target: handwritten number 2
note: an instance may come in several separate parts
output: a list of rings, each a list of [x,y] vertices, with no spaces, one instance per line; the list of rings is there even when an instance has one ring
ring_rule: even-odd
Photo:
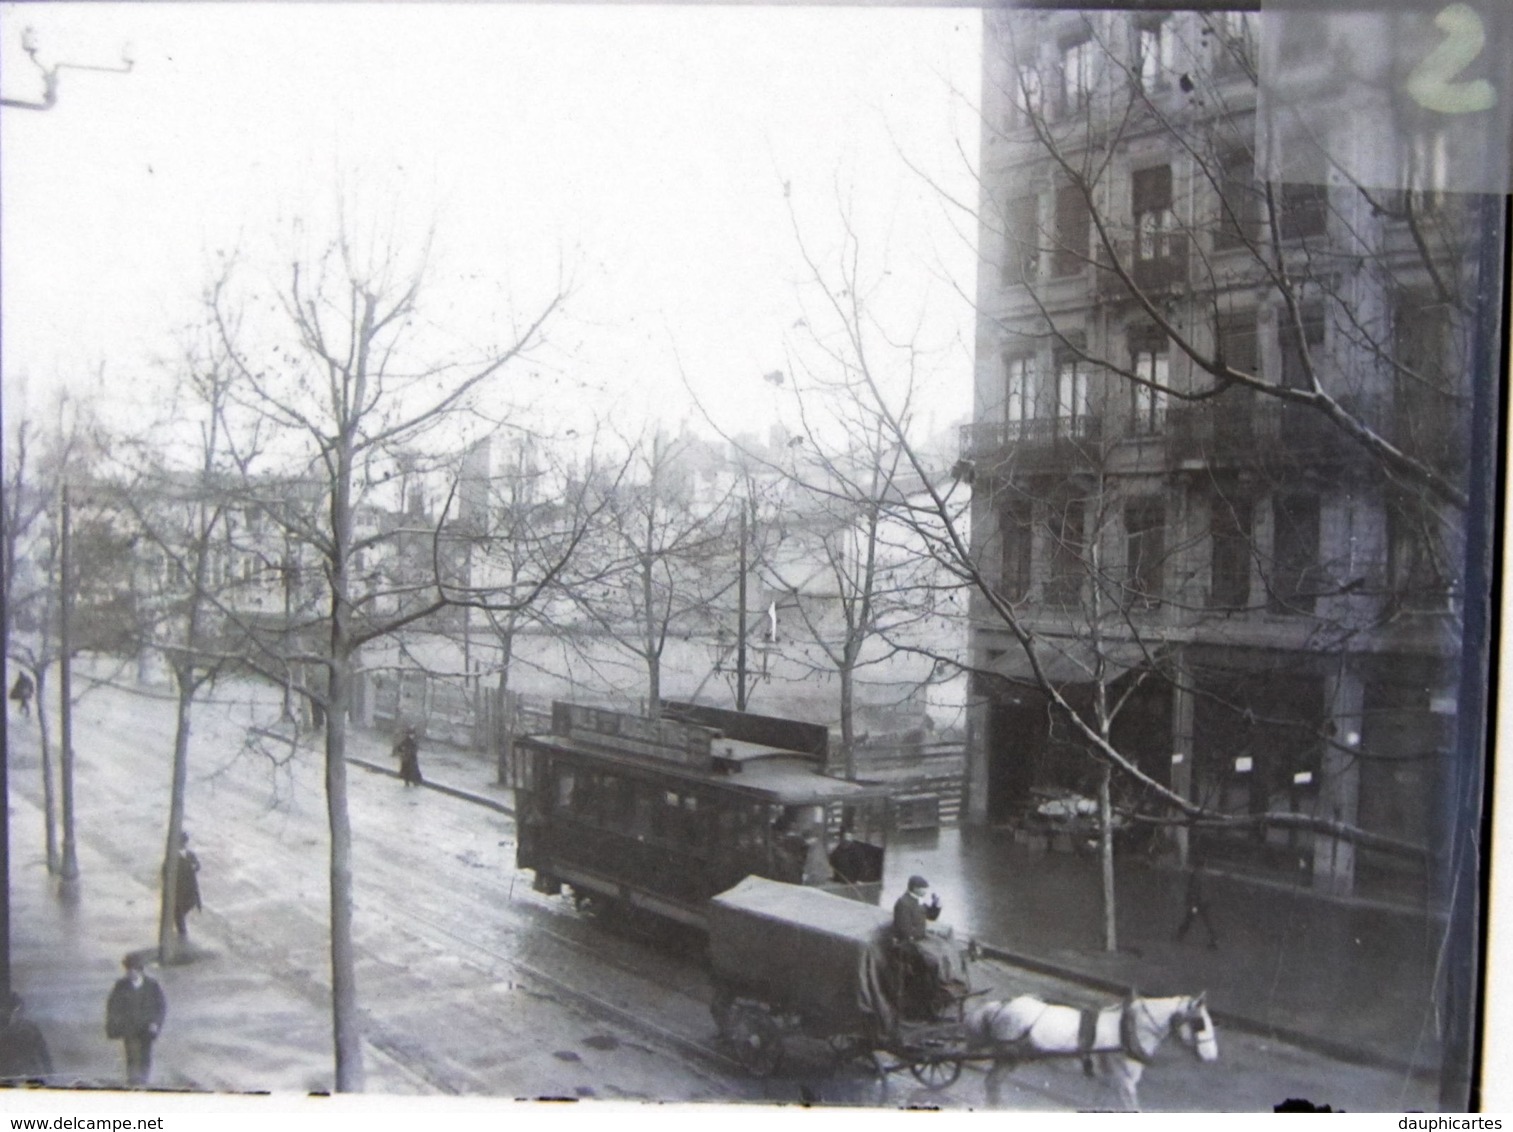
[[[1454,79],[1484,50],[1486,35],[1480,15],[1467,3],[1454,3],[1442,9],[1433,22],[1446,36],[1412,71],[1406,82],[1407,93],[1426,109],[1445,114],[1460,114],[1489,110],[1496,104],[1496,92],[1491,83],[1484,79],[1460,83]]]

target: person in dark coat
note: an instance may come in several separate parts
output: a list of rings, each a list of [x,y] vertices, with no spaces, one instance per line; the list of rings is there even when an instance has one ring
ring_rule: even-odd
[[[38,1026],[24,1015],[24,1002],[18,994],[11,992],[6,1003],[4,1023],[0,1025],[0,1083],[16,1084],[26,1082],[45,1083],[45,1079],[53,1070],[50,1054],[44,1038]]]
[[[935,993],[932,998],[940,998],[940,993],[963,989],[967,984],[966,960],[962,950],[955,942],[950,929],[936,929],[931,926],[941,915],[941,905],[938,895],[930,893],[928,882],[923,876],[910,876],[906,892],[894,904],[893,930],[896,940],[916,956],[922,967],[933,978]]]
[[[106,1035],[108,1039],[124,1041],[128,1083],[133,1086],[145,1086],[150,1075],[152,1045],[161,1030],[166,1014],[166,999],[159,984],[145,973],[141,957],[129,953],[124,959],[125,975],[114,984],[108,999],[106,1013]]]
[[[415,727],[407,727],[393,749],[400,762],[400,776],[406,786],[420,786],[423,781],[418,762],[418,743]]]
[[[187,938],[186,916],[191,911],[203,908],[197,876],[200,869],[200,863],[195,853],[188,848],[189,834],[181,831],[174,901],[174,918],[178,936]]]
[[[19,672],[9,693],[9,698],[17,703],[22,715],[29,718],[30,712],[30,703],[35,690],[34,681],[24,672]]]
[[[1219,946],[1207,903],[1205,879],[1206,871],[1204,861],[1195,853],[1191,860],[1191,866],[1187,879],[1184,897],[1184,917],[1175,934],[1175,939],[1180,943],[1196,919],[1201,919],[1208,936],[1208,948],[1215,951]]]
[[[939,918],[942,910],[938,894],[929,894],[929,883],[924,877],[916,875],[909,879],[906,892],[894,903],[894,935],[901,941],[914,942],[925,939],[930,933],[930,924]]]

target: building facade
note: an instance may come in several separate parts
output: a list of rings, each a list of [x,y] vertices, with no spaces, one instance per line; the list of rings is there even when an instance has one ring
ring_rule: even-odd
[[[1282,171],[1257,144],[1259,29],[1244,13],[989,12],[986,16],[974,422],[962,430],[962,460],[972,471],[974,552],[1010,614],[978,595],[972,610],[971,817],[1010,823],[1058,790],[1089,794],[1097,770],[1086,737],[1048,702],[1047,682],[1154,782],[1233,820],[1175,831],[1178,851],[1307,882],[1328,893],[1436,899],[1436,862],[1452,788],[1466,456],[1469,208],[1448,193],[1367,188],[1342,175],[1330,153],[1360,125],[1345,114],[1309,153],[1289,153]],[[1260,820],[1274,811],[1307,814],[1372,834],[1349,840]],[[1156,812],[1155,792],[1124,777],[1115,804]],[[1334,43],[1326,20],[1307,58],[1325,79]],[[1038,675],[1011,621],[1035,638]]]

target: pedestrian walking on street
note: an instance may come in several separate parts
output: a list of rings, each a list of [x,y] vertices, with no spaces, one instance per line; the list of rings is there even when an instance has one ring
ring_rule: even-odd
[[[34,681],[24,672],[19,672],[9,693],[9,698],[17,703],[23,717],[30,718],[30,704],[35,690]]]
[[[405,728],[393,751],[400,761],[400,776],[406,786],[420,786],[423,781],[418,761],[418,741],[414,726]]]
[[[14,992],[10,992],[6,1004],[4,1021],[0,1025],[0,1084],[45,1083],[45,1079],[53,1070],[50,1054],[44,1038],[38,1026],[25,1016],[23,999]]]
[[[123,961],[126,974],[114,984],[108,999],[106,1014],[106,1035],[108,1039],[124,1041],[128,1084],[134,1086],[145,1086],[150,1076],[152,1045],[161,1030],[166,1014],[166,1000],[160,985],[144,972],[142,958],[129,953]]]
[[[201,896],[197,876],[200,869],[200,863],[195,853],[188,848],[189,833],[181,831],[173,909],[177,933],[182,938],[187,938],[186,917],[189,911],[202,909]]]
[[[1195,919],[1201,919],[1208,935],[1208,948],[1215,951],[1219,946],[1216,933],[1211,919],[1206,896],[1205,874],[1206,870],[1202,858],[1195,853],[1191,859],[1191,866],[1188,874],[1184,899],[1184,917],[1176,932],[1175,939],[1181,943]]]

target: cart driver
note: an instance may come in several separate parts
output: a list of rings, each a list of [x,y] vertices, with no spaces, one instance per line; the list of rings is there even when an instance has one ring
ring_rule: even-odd
[[[928,881],[922,876],[910,876],[906,892],[895,902],[893,925],[895,938],[915,954],[940,988],[967,984],[967,975],[961,951],[956,945],[950,928],[937,928],[934,923],[939,918],[942,908],[938,894],[931,893]]]

